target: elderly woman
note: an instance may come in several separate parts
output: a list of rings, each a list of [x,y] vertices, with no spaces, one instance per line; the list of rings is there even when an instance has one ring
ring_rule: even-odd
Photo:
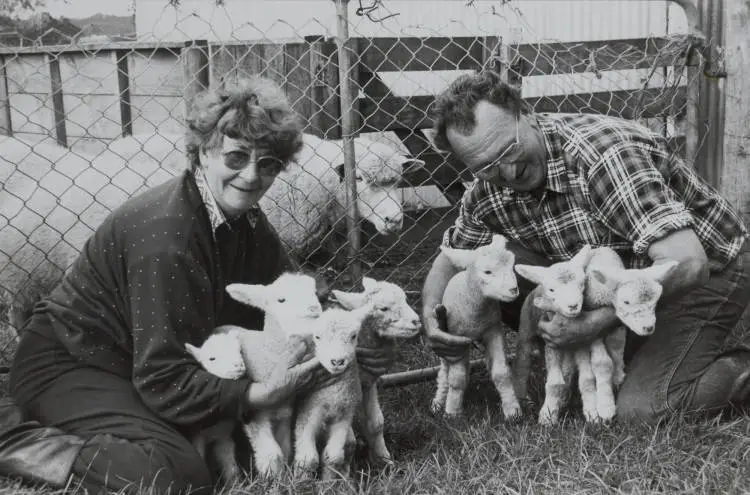
[[[239,419],[248,411],[278,403],[314,384],[322,368],[311,360],[292,368],[276,383],[220,379],[203,370],[183,349],[186,342],[199,345],[217,325],[235,324],[251,328],[262,328],[262,313],[233,301],[223,290],[228,283],[269,283],[291,266],[276,235],[256,204],[302,145],[301,125],[280,88],[266,79],[241,80],[235,87],[211,90],[197,96],[187,119],[187,146],[192,166],[180,176],[127,201],[107,218],[88,241],[69,274],[51,294],[37,305],[24,330],[11,371],[11,391],[15,404],[6,404],[0,427],[0,473],[63,486],[70,480],[94,492],[150,487],[158,492],[209,491],[213,481],[205,464],[185,436],[191,428],[202,427],[225,418]],[[379,357],[363,356],[365,364],[378,367]]]

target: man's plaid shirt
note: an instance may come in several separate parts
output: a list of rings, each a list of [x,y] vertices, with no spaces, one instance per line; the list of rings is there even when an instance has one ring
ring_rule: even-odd
[[[670,151],[663,137],[634,122],[605,116],[581,114],[537,114],[536,118],[544,136],[548,171],[546,188],[539,202],[530,194],[476,179],[463,196],[458,219],[445,233],[443,243],[456,248],[471,249],[490,242],[493,233],[502,234],[553,261],[568,260],[586,243],[596,246],[610,246],[619,253],[628,267],[642,267],[652,264],[646,253],[650,245],[672,231],[691,227],[699,237],[708,256],[712,270],[719,270],[736,256],[747,236],[747,231],[735,210],[678,156]]]

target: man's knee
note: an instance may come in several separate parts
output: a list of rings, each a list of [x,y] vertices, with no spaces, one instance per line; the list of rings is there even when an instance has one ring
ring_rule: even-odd
[[[82,480],[84,487],[98,488],[105,487],[110,490],[138,493],[145,490],[155,493],[211,493],[212,481],[208,468],[203,460],[186,440],[184,448],[175,448],[156,441],[137,442],[116,438],[110,435],[95,435],[83,448],[73,467],[73,474]]]

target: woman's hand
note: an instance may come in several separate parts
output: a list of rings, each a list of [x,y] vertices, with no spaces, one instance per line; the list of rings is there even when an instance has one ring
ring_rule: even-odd
[[[361,369],[365,372],[376,377],[381,376],[391,370],[396,357],[396,347],[394,342],[388,342],[376,348],[357,347],[356,352],[357,361]]]
[[[538,333],[548,344],[554,347],[572,347],[589,343],[599,337],[612,327],[613,323],[617,321],[614,311],[610,308],[603,308],[582,312],[578,316],[570,318],[561,315],[554,312],[554,308],[546,298],[538,297],[534,299],[534,306],[544,311],[538,323]]]
[[[447,332],[447,310],[442,304],[438,304],[433,309],[430,315],[425,318],[424,325],[428,343],[436,354],[450,362],[456,362],[465,356],[469,351],[473,341],[467,337],[454,335]]]

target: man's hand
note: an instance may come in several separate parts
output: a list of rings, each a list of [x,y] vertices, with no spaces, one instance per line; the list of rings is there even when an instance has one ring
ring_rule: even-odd
[[[365,372],[376,377],[381,376],[391,370],[396,356],[396,347],[394,342],[388,342],[379,347],[373,348],[357,347],[356,352],[357,361],[361,369]]]
[[[617,319],[612,308],[602,308],[590,311],[585,311],[573,318],[563,316],[554,312],[554,308],[548,299],[541,297],[536,297],[533,302],[534,306],[544,311],[538,323],[538,333],[548,344],[554,347],[573,347],[591,342],[602,335],[607,330],[612,328]]]
[[[472,341],[469,337],[454,335],[447,333],[447,310],[442,304],[438,304],[433,309],[429,315],[425,317],[424,325],[428,343],[436,354],[450,362],[456,362],[465,356],[469,352]]]

